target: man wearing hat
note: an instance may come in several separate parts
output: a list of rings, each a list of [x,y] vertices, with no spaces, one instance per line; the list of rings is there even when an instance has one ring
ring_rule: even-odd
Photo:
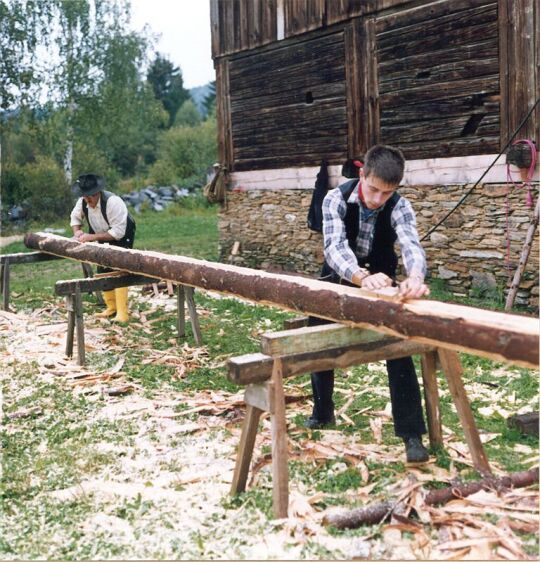
[[[93,174],[84,174],[79,176],[72,189],[74,194],[80,196],[71,213],[70,222],[75,237],[80,243],[91,242],[106,243],[117,246],[128,248],[133,248],[135,229],[135,222],[128,212],[127,206],[119,196],[105,190],[105,181],[103,177]],[[96,316],[103,317],[109,317],[116,313],[115,321],[128,322],[128,287],[123,287],[108,291],[104,291],[103,295],[107,308]],[[85,233],[82,229],[82,225],[85,219],[89,226],[89,233]],[[112,270],[98,266],[98,272],[106,272]]]

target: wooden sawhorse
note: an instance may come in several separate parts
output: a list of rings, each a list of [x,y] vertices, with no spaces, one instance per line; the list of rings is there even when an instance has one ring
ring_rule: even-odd
[[[66,343],[66,356],[72,357],[74,341],[76,331],[77,352],[79,365],[85,365],[84,324],[81,294],[85,292],[112,290],[116,288],[156,283],[156,279],[140,275],[126,274],[121,272],[98,274],[93,279],[79,279],[63,281],[58,281],[55,285],[55,294],[66,297],[66,306],[68,313],[68,325]],[[178,338],[185,337],[185,304],[187,304],[191,325],[197,346],[202,346],[202,337],[194,297],[194,291],[193,287],[177,285],[177,326]]]
[[[338,368],[344,368],[354,365],[421,354],[422,374],[430,445],[434,447],[443,445],[440,415],[440,408],[436,374],[439,360],[459,416],[475,468],[483,475],[490,475],[491,471],[471,410],[462,379],[462,367],[456,352],[408,340],[390,337],[370,330],[350,328],[337,323],[264,334],[261,341],[263,353],[250,354],[230,359],[228,377],[232,382],[245,385],[246,415],[239,444],[231,491],[232,495],[245,491],[260,416],[266,410],[271,416],[273,492],[274,513],[277,518],[287,517],[288,503],[287,435],[283,381],[285,377],[316,371]]]
[[[33,252],[6,254],[0,256],[0,291],[2,294],[2,309],[9,312],[10,288],[10,266],[17,264],[25,264],[62,259],[62,257],[37,251]],[[92,267],[87,263],[81,263],[85,278],[92,278],[93,274]],[[102,294],[98,291],[96,295],[100,304],[103,304]]]

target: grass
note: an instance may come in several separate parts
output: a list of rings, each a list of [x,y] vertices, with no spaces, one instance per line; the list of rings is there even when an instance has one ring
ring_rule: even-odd
[[[262,471],[257,485],[233,499],[224,494],[208,518],[181,538],[174,536],[188,521],[181,522],[167,505],[138,495],[108,503],[90,493],[60,502],[52,493],[105,473],[109,477],[121,474],[138,441],[145,435],[148,447],[155,447],[157,453],[167,447],[189,450],[189,435],[166,437],[144,416],[110,422],[97,416],[106,403],[101,395],[76,393],[59,379],[45,380],[35,363],[11,364],[3,379],[4,414],[9,414],[23,408],[38,407],[42,413],[11,421],[2,433],[3,485],[0,491],[2,527],[9,530],[0,537],[0,556],[7,558],[50,558],[69,559],[222,557],[225,553],[213,551],[216,538],[230,537],[231,552],[240,557],[243,546],[269,530],[267,523],[272,517],[271,473]],[[182,398],[204,390],[237,392],[240,388],[227,380],[225,365],[226,358],[258,351],[262,332],[277,330],[291,314],[272,307],[254,305],[231,298],[216,299],[201,291],[194,291],[208,361],[179,379],[171,366],[142,362],[149,350],[178,351],[175,328],[175,312],[153,307],[141,299],[132,303],[135,311],[146,314],[152,326],[131,323],[121,334],[125,338],[124,367],[127,380],[141,387],[141,396],[156,401],[165,395],[175,398],[173,413],[180,413],[187,408]],[[503,409],[512,413],[521,408],[538,409],[538,377],[532,370],[515,368],[463,353],[464,380],[480,431],[495,436],[486,445],[487,456],[505,472],[528,469],[522,446],[537,450],[539,441],[508,428]],[[179,254],[217,261],[217,209],[203,206],[193,208],[172,207],[161,213],[146,212],[138,217],[136,248]],[[353,491],[365,485],[361,472],[349,459],[337,457],[329,460],[305,461],[301,455],[288,463],[293,487],[325,495],[322,505],[358,506]],[[368,406],[373,410],[383,410],[389,401],[385,369],[363,365],[337,372],[336,388],[369,391],[359,394],[346,410],[354,425],[338,424],[337,429],[365,444],[374,442],[368,416],[359,412]],[[12,300],[18,310],[31,310],[48,305],[53,312],[62,302],[52,294],[55,281],[81,276],[80,265],[67,259],[12,268]],[[374,496],[383,496],[406,476],[407,470],[400,457],[390,464],[365,459]],[[462,429],[444,378],[439,378],[442,424],[461,437]],[[128,524],[137,530],[132,543],[107,531],[106,524],[89,534],[86,527],[98,514]],[[302,441],[320,442],[325,432],[302,430],[303,415],[298,414],[291,420],[291,438],[300,453]],[[89,363],[96,371],[114,365],[118,358],[114,352],[97,350],[86,355]],[[456,465],[462,479],[478,478],[474,471],[453,461],[444,449],[435,452],[437,466],[444,469]],[[154,478],[160,471],[181,472],[187,462],[181,454],[154,462]],[[303,557],[334,557],[335,553],[309,539],[302,548]],[[383,444],[399,445],[390,420],[383,420]],[[143,549],[144,539],[157,529],[171,537]],[[297,385],[308,382],[307,374],[287,381],[287,393],[299,393]],[[354,531],[331,531],[335,537],[361,537],[367,534],[365,528]],[[431,286],[433,298],[450,300],[442,285]],[[95,298],[84,294],[85,312],[96,310]],[[20,242],[2,249],[4,254],[26,250]],[[336,408],[340,408],[348,398],[347,393],[335,392]],[[187,345],[195,347],[191,326],[187,323]],[[179,482],[173,490],[178,494],[189,493],[189,488]],[[538,537],[530,536],[531,553],[538,544]],[[231,436],[226,428],[215,439]],[[437,488],[437,482],[428,482],[427,487]],[[184,421],[199,419],[195,413]],[[243,530],[241,540],[233,531]],[[264,444],[262,454],[270,452]],[[6,348],[0,339],[0,351]]]

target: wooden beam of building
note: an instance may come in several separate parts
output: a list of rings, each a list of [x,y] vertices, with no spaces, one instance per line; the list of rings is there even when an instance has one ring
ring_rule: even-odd
[[[539,357],[539,321],[534,318],[427,300],[412,300],[404,303],[379,297],[359,288],[333,284],[301,277],[279,274],[174,255],[80,242],[47,233],[28,233],[24,238],[27,247],[60,256],[147,276],[242,297],[255,302],[272,305],[317,316],[348,325],[366,328],[431,345],[470,353],[527,367],[537,368]]]

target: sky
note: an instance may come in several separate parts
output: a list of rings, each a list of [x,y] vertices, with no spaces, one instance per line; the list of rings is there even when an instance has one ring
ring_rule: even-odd
[[[152,33],[162,35],[156,44],[156,49],[177,66],[181,68],[185,88],[189,89],[198,86],[202,86],[215,79],[215,73],[211,56],[210,7],[210,0],[131,0],[132,27],[136,31],[141,31],[145,24],[149,26]]]

